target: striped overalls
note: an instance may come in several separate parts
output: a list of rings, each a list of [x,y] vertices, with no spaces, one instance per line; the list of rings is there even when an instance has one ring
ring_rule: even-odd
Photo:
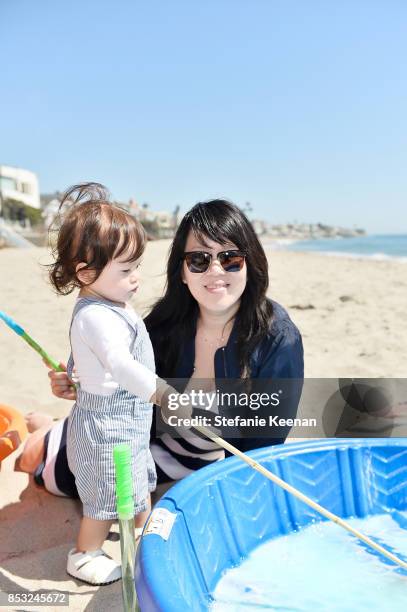
[[[133,488],[135,495],[135,512],[139,513],[147,509],[146,502],[149,491],[154,490],[156,485],[156,471],[149,447],[150,432],[152,419],[152,404],[146,402],[119,386],[112,395],[107,396],[94,394],[81,389],[79,384],[77,388],[77,398],[70,415],[68,424],[67,453],[69,467],[73,473],[80,498],[83,504],[84,516],[100,520],[116,519],[115,477],[113,458],[113,447],[119,443],[128,443],[132,448]],[[77,302],[72,315],[72,321],[81,309],[90,304],[111,309],[124,319],[134,333],[130,351],[135,360],[155,372],[154,355],[150,339],[142,319],[136,324],[125,310],[110,302],[89,298],[81,298]],[[74,361],[72,352],[68,364],[68,376],[72,375]]]

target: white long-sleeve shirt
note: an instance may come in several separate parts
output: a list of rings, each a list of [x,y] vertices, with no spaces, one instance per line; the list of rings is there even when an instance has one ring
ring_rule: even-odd
[[[113,394],[119,385],[135,395],[139,396],[143,401],[149,401],[156,390],[156,374],[134,359],[130,351],[134,334],[124,319],[113,311],[95,304],[84,307],[74,318],[71,329],[71,342],[76,374],[78,378],[82,389],[91,393],[108,396]],[[132,308],[126,306],[126,312],[136,323],[140,325],[141,319]]]

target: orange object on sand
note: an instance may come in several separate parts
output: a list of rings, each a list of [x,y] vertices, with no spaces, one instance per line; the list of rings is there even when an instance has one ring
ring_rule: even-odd
[[[0,404],[0,462],[18,448],[21,443],[26,437],[28,433],[27,427],[23,415],[13,408]]]

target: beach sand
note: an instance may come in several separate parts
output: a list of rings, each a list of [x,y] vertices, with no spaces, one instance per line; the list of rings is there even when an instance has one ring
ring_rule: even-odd
[[[305,353],[305,373],[307,377],[404,377],[407,371],[407,318],[404,313],[407,294],[407,265],[394,261],[374,261],[277,250],[267,250],[270,274],[269,296],[284,306],[302,333]],[[50,287],[45,266],[50,260],[46,250],[40,248],[30,250],[0,249],[0,308],[11,316],[56,359],[66,361],[69,355],[68,332],[75,295],[57,296]],[[46,370],[37,354],[2,323],[0,330],[0,401],[11,404],[24,412],[40,409],[57,417],[66,413],[66,401],[56,399],[50,394]],[[164,271],[170,240],[149,243],[144,257],[141,288],[134,299],[134,305],[140,313],[145,313],[162,292],[165,280]]]
[[[404,313],[407,291],[407,266],[397,261],[377,261],[288,252],[267,247],[270,270],[270,296],[284,306],[302,333],[305,353],[305,372],[307,377],[405,377],[407,368],[407,318]],[[13,471],[16,453],[3,463],[0,473],[1,500],[0,505],[0,589],[5,591],[46,588],[52,590],[65,590],[71,593],[70,610],[109,610],[119,608],[121,596],[120,583],[101,588],[80,585],[65,574],[66,552],[73,544],[80,514],[79,505],[71,500],[55,498],[35,486],[27,475]],[[46,249],[0,249],[0,308],[11,316],[56,359],[66,361],[69,353],[68,330],[75,296],[56,296],[49,285],[44,265],[50,261]],[[24,413],[38,409],[60,418],[68,413],[71,403],[52,397],[48,383],[47,370],[36,353],[4,325],[0,323],[0,403],[11,405]],[[165,282],[164,271],[170,241],[149,242],[144,258],[142,284],[133,306],[142,314],[160,296]],[[119,559],[119,542],[108,542],[107,549]],[[26,605],[23,610],[35,609]]]

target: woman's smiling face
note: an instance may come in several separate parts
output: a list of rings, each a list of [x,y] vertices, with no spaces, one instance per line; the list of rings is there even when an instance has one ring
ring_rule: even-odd
[[[192,295],[201,307],[213,312],[226,312],[239,302],[246,286],[247,278],[247,269],[245,260],[241,269],[236,271],[225,271],[216,256],[221,252],[230,250],[239,251],[238,247],[232,242],[221,244],[207,238],[199,238],[190,230],[185,247],[185,252],[194,252],[198,251],[208,253],[213,257],[207,271],[202,273],[190,271],[184,259],[182,271],[182,279],[187,285]]]

